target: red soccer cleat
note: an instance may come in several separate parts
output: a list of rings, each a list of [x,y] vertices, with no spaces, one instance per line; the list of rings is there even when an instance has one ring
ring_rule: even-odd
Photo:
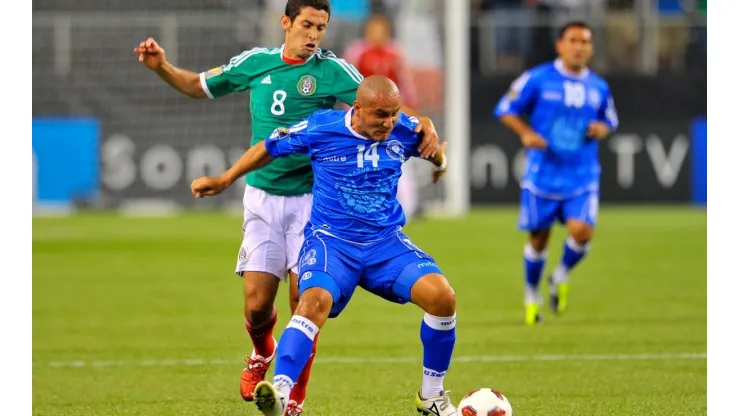
[[[268,370],[275,355],[275,350],[271,356],[266,358],[255,354],[254,352],[249,357],[245,358],[246,366],[241,374],[240,387],[240,393],[244,401],[254,401],[254,390],[257,384],[265,379],[265,375]]]

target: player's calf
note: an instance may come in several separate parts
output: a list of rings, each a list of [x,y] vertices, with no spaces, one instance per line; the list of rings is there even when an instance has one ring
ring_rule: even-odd
[[[325,289],[318,287],[312,287],[305,290],[300,299],[296,311],[281,336],[277,348],[275,374],[272,384],[281,397],[288,398],[302,370],[312,355],[314,341],[324,323],[329,316],[333,302],[332,294]]]
[[[430,273],[419,279],[411,288],[411,300],[426,312],[422,320],[420,334],[423,347],[423,372],[422,387],[417,399],[417,407],[421,412],[426,411],[419,407],[420,403],[439,408],[443,405],[454,414],[454,407],[449,402],[449,397],[443,388],[443,380],[450,365],[456,339],[456,301],[454,291],[444,276],[437,273]]]
[[[547,256],[546,249],[548,243],[550,232],[549,228],[544,230],[532,231],[530,234],[530,239],[524,250],[525,291],[525,322],[529,325],[534,325],[542,321],[539,312],[542,301],[539,290],[539,286],[546,261]]]
[[[307,394],[307,387],[310,377],[313,361],[316,354],[318,338],[318,333],[314,339],[313,349],[309,359],[303,368],[290,393],[289,402],[286,412],[286,416],[292,416],[301,414]],[[290,272],[290,296],[289,300],[292,314],[295,314],[300,298],[300,293],[298,285],[298,277],[296,273]]]
[[[550,290],[550,306],[554,313],[564,313],[568,305],[569,286],[568,282],[570,273],[574,267],[582,261],[586,256],[589,249],[589,243],[593,234],[593,228],[588,224],[582,221],[572,220],[568,220],[567,227],[570,235],[566,240],[563,250],[563,255],[560,264],[549,278]]]
[[[277,319],[277,312],[273,305],[278,287],[278,279],[271,274],[260,272],[243,272],[245,304],[244,311],[246,322],[245,326],[254,346],[252,353],[245,359],[246,365],[241,375],[240,384],[240,392],[243,399],[250,402],[254,399],[253,392],[257,383],[264,380],[265,375],[275,354],[276,342],[273,336],[273,332]]]

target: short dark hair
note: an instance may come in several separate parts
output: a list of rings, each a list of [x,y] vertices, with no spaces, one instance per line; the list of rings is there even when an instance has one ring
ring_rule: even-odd
[[[285,15],[289,17],[289,18],[292,23],[300,13],[303,8],[308,7],[315,8],[313,9],[326,11],[329,16],[331,15],[331,11],[330,7],[329,0],[288,0],[285,7]]]
[[[589,24],[583,21],[572,21],[567,23],[560,29],[558,39],[562,39],[567,31],[567,30],[572,28],[587,29],[592,32],[594,32],[593,31]]]

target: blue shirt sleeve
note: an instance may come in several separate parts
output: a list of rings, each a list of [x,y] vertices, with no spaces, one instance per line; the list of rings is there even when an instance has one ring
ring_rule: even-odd
[[[616,130],[619,124],[619,120],[613,98],[611,92],[609,88],[607,88],[605,98],[599,111],[599,121],[602,121],[606,123],[610,126],[612,131]]]
[[[400,114],[399,123],[402,127],[400,134],[403,139],[404,151],[410,157],[419,157],[420,155],[418,149],[420,142],[420,138],[418,134],[414,133],[414,130],[420,122],[417,118],[403,113]]]
[[[527,71],[518,77],[511,85],[509,90],[499,101],[494,110],[494,116],[498,118],[505,115],[510,115],[521,116],[529,113],[536,100],[537,85],[537,80],[533,76],[532,71]]]
[[[298,153],[307,155],[310,151],[311,133],[309,133],[312,121],[310,116],[309,119],[300,122],[288,128],[277,128],[264,143],[269,154],[275,158],[282,157]]]

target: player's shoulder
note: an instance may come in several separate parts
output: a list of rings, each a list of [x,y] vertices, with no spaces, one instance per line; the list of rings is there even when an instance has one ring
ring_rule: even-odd
[[[327,66],[335,73],[341,75],[346,75],[357,81],[359,83],[364,78],[355,67],[344,59],[340,58],[330,50],[324,49],[319,49],[316,53],[317,63],[323,66]]]
[[[241,53],[232,57],[226,67],[230,69],[264,61],[264,60],[273,58],[280,53],[280,48],[255,47],[250,49],[242,51]]]
[[[598,88],[603,90],[607,90],[609,89],[609,85],[607,81],[601,76],[592,70],[589,70],[589,74],[588,78],[590,83],[591,83]]]
[[[554,68],[552,63],[544,63],[528,69],[520,74],[511,84],[511,90],[514,91],[520,92],[527,84],[540,82],[540,80],[544,79],[551,75]]]
[[[309,118],[309,124],[311,125],[311,129],[325,129],[329,126],[339,121],[344,119],[346,112],[345,110],[321,109],[313,112]]]
[[[404,137],[411,137],[415,135],[414,130],[420,121],[415,117],[402,112],[401,112],[398,120],[393,130],[393,134],[397,136]]]

